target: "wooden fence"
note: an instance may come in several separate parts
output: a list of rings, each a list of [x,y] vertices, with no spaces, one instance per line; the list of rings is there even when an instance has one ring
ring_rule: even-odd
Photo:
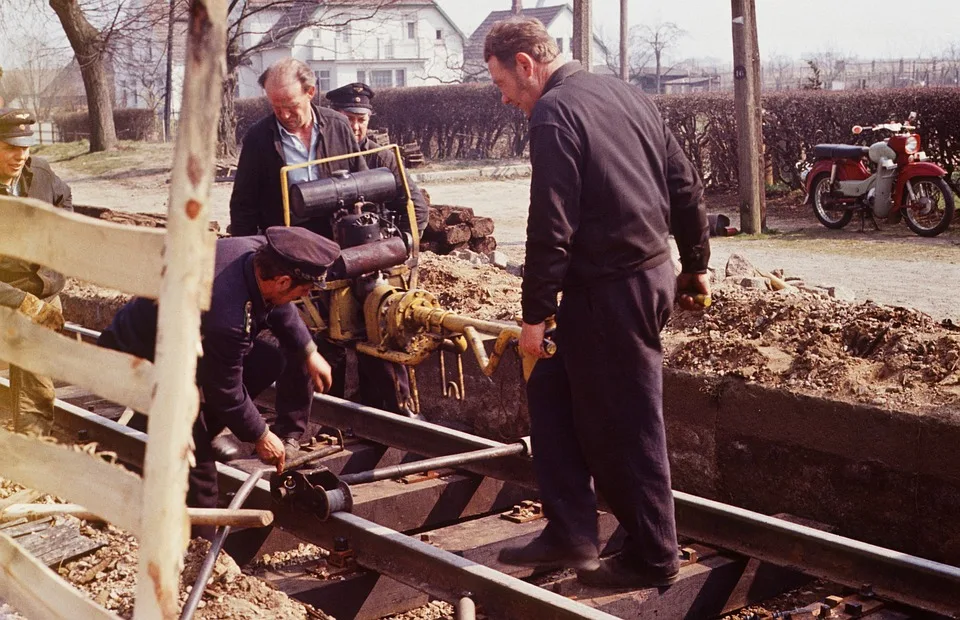
[[[0,198],[0,254],[42,264],[83,280],[159,300],[159,318],[156,360],[153,364],[139,358],[75,341],[36,325],[14,310],[0,308],[0,358],[30,371],[73,383],[149,415],[149,438],[142,477],[89,455],[0,430],[0,476],[74,502],[139,538],[139,559],[135,619],[176,618],[179,612],[179,577],[190,530],[185,501],[188,471],[193,449],[191,431],[199,400],[195,382],[201,311],[209,306],[215,240],[207,225],[225,47],[226,3],[222,0],[194,0],[191,7],[183,108],[173,167],[167,229],[142,229],[113,224],[62,211],[34,199]],[[118,618],[88,599],[6,536],[0,536],[0,595],[28,617],[48,620],[84,618]]]

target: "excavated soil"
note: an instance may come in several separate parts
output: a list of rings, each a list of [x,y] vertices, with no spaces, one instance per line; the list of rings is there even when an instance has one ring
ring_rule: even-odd
[[[715,275],[712,307],[702,312],[677,310],[663,333],[666,366],[714,376],[736,375],[764,385],[906,411],[923,412],[960,407],[960,330],[949,321],[939,322],[917,310],[879,305],[872,302],[851,303],[832,298],[826,290],[807,286],[795,279],[785,292],[742,288],[740,276],[727,278]],[[421,283],[426,290],[439,291],[440,302],[451,310],[489,319],[513,320],[520,312],[520,278],[490,265],[477,266],[458,258],[422,254]]]

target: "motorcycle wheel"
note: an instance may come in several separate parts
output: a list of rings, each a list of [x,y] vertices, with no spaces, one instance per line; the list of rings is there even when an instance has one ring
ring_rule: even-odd
[[[825,173],[819,175],[814,179],[812,187],[812,196],[811,201],[813,205],[814,214],[823,226],[832,229],[840,229],[846,226],[852,218],[852,211],[848,209],[829,209],[824,207],[824,199],[830,192],[830,175]]]
[[[927,177],[912,179],[908,182],[917,200],[911,200],[909,192],[904,190],[901,209],[908,227],[919,236],[928,237],[937,236],[949,227],[955,211],[955,205],[952,191],[947,183],[941,178]]]

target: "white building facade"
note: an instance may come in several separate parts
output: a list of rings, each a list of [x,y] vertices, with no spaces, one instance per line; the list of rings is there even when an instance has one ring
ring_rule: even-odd
[[[301,8],[271,14],[265,11],[256,24],[249,24],[243,46],[249,48],[267,43],[250,56],[250,62],[239,70],[237,96],[242,97],[260,96],[263,92],[256,80],[262,71],[281,58],[292,56],[308,64],[318,76],[318,90],[322,93],[353,82],[363,82],[375,89],[410,86],[435,85],[461,81],[465,36],[432,0],[404,0],[372,11],[367,3],[359,2],[353,7],[350,2],[338,3],[335,15],[319,3],[306,12]]]

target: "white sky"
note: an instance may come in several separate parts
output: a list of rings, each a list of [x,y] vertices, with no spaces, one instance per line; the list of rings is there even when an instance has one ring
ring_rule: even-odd
[[[960,0],[915,0],[908,2],[889,0],[872,0],[865,2],[850,0],[757,0],[758,39],[762,57],[781,55],[799,59],[803,54],[833,51],[842,56],[865,59],[930,57],[939,55],[952,43],[960,47]],[[713,57],[729,63],[732,57],[731,10],[729,0],[628,0],[628,22],[630,26],[673,21],[688,34],[676,46],[676,59]],[[445,12],[469,36],[490,11],[511,9],[511,0],[436,0]],[[602,31],[605,39],[616,41],[619,35],[620,0],[592,0],[594,29]],[[524,0],[524,8],[536,7],[537,0]],[[559,4],[565,0],[546,0],[545,6]]]

